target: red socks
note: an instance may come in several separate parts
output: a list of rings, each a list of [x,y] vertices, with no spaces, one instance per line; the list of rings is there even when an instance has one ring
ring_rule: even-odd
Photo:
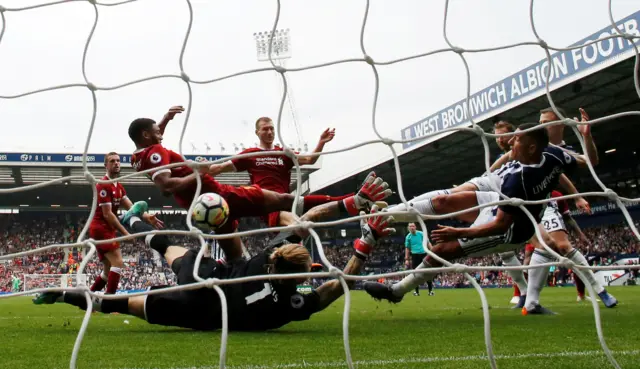
[[[520,297],[520,290],[517,284],[513,283],[514,291],[514,295],[512,296],[519,297]]]
[[[115,294],[117,290],[119,282],[121,275],[121,268],[115,267],[111,267],[110,272],[109,270],[107,285],[106,294]]]
[[[100,275],[99,275],[90,288],[90,291],[100,291],[106,286],[107,282],[107,277],[104,273],[104,272]]]
[[[340,196],[336,197],[332,197],[327,195],[310,195],[304,196],[304,203],[303,212],[307,212],[310,209],[316,206],[335,201],[340,201],[349,197],[354,196],[354,194],[350,194],[348,195]]]
[[[581,279],[574,273],[574,279],[576,287],[577,292],[579,296],[584,297],[585,295],[585,286]]]

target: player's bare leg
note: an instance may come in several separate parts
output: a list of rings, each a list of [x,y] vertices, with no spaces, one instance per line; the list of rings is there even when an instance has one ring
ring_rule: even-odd
[[[465,208],[469,208],[477,205],[477,201],[471,196],[459,194],[474,192],[480,190],[487,190],[489,179],[487,178],[484,185],[467,182],[451,189],[432,191],[419,196],[413,199],[409,202],[410,206],[422,214],[432,215],[433,214],[445,214]],[[506,272],[518,285],[521,289],[517,303],[516,308],[521,308],[524,303],[524,297],[526,290],[526,281],[523,271],[510,270]],[[506,265],[513,266],[517,266],[521,265],[515,254],[511,254],[506,253],[503,261]],[[478,210],[456,217],[461,221],[468,223],[472,223],[476,218],[479,211]],[[409,214],[405,215],[396,215],[397,222],[406,222],[415,221],[415,216]],[[405,204],[398,204],[388,208],[388,212],[405,211],[406,209]]]
[[[122,256],[120,248],[107,252],[104,255],[110,266],[107,276],[106,294],[115,294],[117,290],[122,271],[124,265]],[[106,264],[105,266],[105,272],[106,270]]]
[[[478,205],[478,199],[475,191],[463,191],[445,195],[437,195],[431,198],[417,201],[412,204],[415,209],[421,214],[430,215],[451,213],[471,208]],[[373,297],[377,299],[384,299],[394,302],[399,302],[406,293],[410,292],[420,285],[433,278],[436,273],[415,273],[409,275],[399,282],[391,286],[381,284],[373,282],[366,282],[364,286],[365,290]],[[445,260],[452,261],[462,257],[465,255],[458,240],[438,243],[430,250],[434,253]],[[454,218],[469,223],[473,223],[478,216],[479,213],[478,209],[458,215]],[[428,255],[425,259],[416,269],[432,268],[442,265]]]
[[[390,196],[392,192],[389,188],[388,184],[381,178],[376,176],[374,172],[370,172],[366,178],[358,192],[355,195],[342,198],[336,202],[343,204],[347,213],[352,216],[357,216],[361,210],[369,210],[374,203],[381,201]],[[266,212],[285,211],[292,209],[295,198],[292,194],[284,194],[262,189],[264,197],[264,205]],[[306,202],[307,198],[318,197],[314,195],[310,196],[303,196],[299,199],[296,213],[305,213],[317,206],[317,202],[313,201],[310,205]],[[326,203],[333,203],[337,201],[324,202]]]
[[[437,190],[417,197],[409,202],[410,207],[416,210],[423,215],[430,215],[445,214],[470,208],[478,205],[476,195],[476,191],[458,190],[451,192],[451,190]],[[478,209],[456,216],[456,219],[466,223],[472,223],[477,218],[479,211]],[[409,215],[394,215],[394,218],[399,218],[396,222],[408,222],[415,221],[415,216]],[[387,212],[406,211],[407,209],[404,204],[398,204],[388,207]]]
[[[354,216],[358,215],[360,211],[369,211],[374,204],[380,207],[386,207],[386,203],[382,201],[393,194],[387,183],[381,178],[375,176],[375,173],[371,172],[364,181],[360,189],[357,193],[342,200],[326,203],[322,205],[314,206],[308,210],[301,208],[301,203],[303,206],[305,197],[300,198],[298,209],[300,211],[306,210],[300,221],[318,221],[329,218],[335,218],[343,215]],[[263,190],[265,197],[265,203],[267,203],[267,199],[273,196],[287,197],[287,201],[291,201],[289,208],[293,207],[293,195],[285,194],[281,194],[270,191]],[[289,214],[282,218],[283,212],[280,212],[281,217],[280,222],[288,222],[295,223],[295,218],[293,214]],[[304,230],[298,230],[294,233],[303,238],[308,236],[308,231]]]

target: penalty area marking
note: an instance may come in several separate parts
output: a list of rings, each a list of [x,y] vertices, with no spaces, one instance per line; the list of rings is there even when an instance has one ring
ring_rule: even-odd
[[[385,366],[389,365],[452,362],[473,361],[488,360],[488,357],[483,355],[473,355],[470,356],[430,357],[384,360],[370,360],[354,361],[355,367]],[[318,362],[307,362],[303,360],[302,362],[282,364],[270,364],[262,365],[258,364],[240,365],[229,365],[225,368],[232,369],[284,369],[307,368],[323,368],[346,367],[346,361]],[[591,351],[557,352],[508,355],[495,355],[496,359],[501,360],[543,358],[547,359],[551,358],[576,357],[604,356],[604,352],[600,350],[593,350]],[[640,350],[625,350],[623,351],[612,351],[612,355],[627,356],[631,356],[640,355]],[[202,366],[198,367],[178,368],[171,367],[171,369],[215,369],[219,366]]]

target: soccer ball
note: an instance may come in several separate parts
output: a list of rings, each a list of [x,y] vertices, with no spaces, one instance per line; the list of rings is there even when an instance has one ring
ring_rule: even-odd
[[[229,208],[227,202],[219,195],[215,193],[203,193],[197,200],[191,215],[192,223],[199,229],[205,232],[215,231],[225,224],[229,215]]]

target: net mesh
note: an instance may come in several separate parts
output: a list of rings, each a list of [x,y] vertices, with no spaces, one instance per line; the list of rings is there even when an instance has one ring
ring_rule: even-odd
[[[535,41],[516,43],[498,47],[479,49],[465,49],[452,44],[447,35],[449,0],[445,1],[443,36],[449,47],[383,62],[377,61],[368,54],[364,40],[369,8],[369,0],[364,6],[360,36],[361,58],[339,60],[297,68],[285,68],[276,64],[272,57],[270,42],[268,55],[272,67],[248,70],[209,80],[193,80],[185,71],[183,61],[193,23],[193,8],[190,0],[184,1],[189,11],[189,21],[179,57],[180,74],[155,75],[114,86],[98,86],[92,83],[86,73],[87,52],[98,24],[99,7],[116,6],[136,1],[132,0],[104,4],[95,0],[63,0],[51,3],[15,8],[0,7],[1,22],[0,43],[7,27],[5,13],[24,11],[78,1],[87,2],[94,10],[94,21],[85,43],[82,64],[82,73],[85,83],[59,85],[8,96],[0,96],[0,99],[13,99],[49,91],[72,88],[87,88],[92,98],[93,106],[89,132],[85,143],[82,164],[84,176],[69,176],[50,181],[12,189],[0,189],[0,194],[31,190],[71,180],[85,180],[92,186],[94,200],[88,219],[92,219],[96,211],[96,184],[114,181],[96,179],[87,168],[87,154],[95,123],[97,110],[97,91],[117,90],[124,87],[157,79],[179,79],[184,80],[188,93],[185,122],[180,136],[179,151],[183,156],[183,140],[189,120],[192,103],[192,84],[209,84],[242,75],[275,70],[281,78],[283,90],[277,118],[277,135],[285,151],[239,155],[235,157],[247,157],[267,154],[288,156],[294,161],[297,189],[300,194],[301,172],[296,154],[284,142],[280,122],[289,89],[285,73],[301,71],[345,63],[367,63],[376,79],[373,94],[371,124],[378,139],[315,155],[327,155],[339,153],[365,145],[380,143],[387,145],[393,156],[398,186],[397,190],[403,204],[410,209],[404,194],[398,156],[393,144],[422,140],[431,136],[405,140],[396,140],[381,135],[376,124],[376,110],[379,90],[378,65],[389,65],[440,53],[453,52],[459,56],[466,73],[466,98],[465,113],[469,118],[472,127],[452,127],[437,133],[463,130],[476,134],[483,143],[486,169],[490,168],[488,137],[506,136],[486,133],[474,120],[468,109],[471,94],[470,73],[465,54],[495,51],[527,45],[539,46],[544,52],[548,63],[552,63],[550,51],[565,51],[588,46],[604,39],[622,38],[632,42],[635,51],[634,82],[636,91],[640,97],[639,71],[640,57],[635,40],[640,37],[623,32],[616,26],[611,7],[611,0],[608,1],[608,16],[615,34],[571,48],[553,47],[539,36],[533,14],[534,0],[530,0],[529,11],[530,25]],[[147,232],[109,240],[87,240],[89,221],[85,224],[75,243],[51,245],[34,250],[2,256],[0,259],[10,259],[58,248],[84,247],[90,249],[77,272],[79,277],[96,252],[96,245],[146,236],[150,234],[169,234],[196,237],[201,245],[194,271],[198,268],[207,246],[204,239],[221,239],[298,228],[308,229],[317,246],[320,258],[329,268],[328,272],[280,275],[276,278],[333,277],[338,279],[345,293],[343,324],[344,347],[347,367],[353,368],[349,338],[350,294],[346,280],[361,280],[396,277],[427,270],[407,271],[365,276],[347,275],[332,265],[324,254],[321,241],[313,227],[330,227],[372,216],[366,215],[330,222],[299,222],[294,226],[259,229],[227,235],[206,235],[191,225],[191,219],[187,217],[188,231],[167,230]],[[219,367],[225,367],[228,331],[226,299],[220,285],[260,280],[275,279],[274,275],[253,276],[229,280],[203,279],[194,273],[197,283],[125,295],[100,295],[104,299],[115,299],[205,287],[214,289],[220,296],[222,311],[222,323]],[[445,266],[428,270],[430,271],[462,273],[478,292],[482,305],[487,358],[492,368],[498,368],[492,346],[489,307],[483,289],[468,272],[495,270],[526,270],[530,266],[508,267],[483,267],[449,263],[431,252],[424,244],[426,251]],[[578,122],[563,116],[557,109],[549,91],[550,68],[546,68],[545,86],[548,102],[561,120],[540,125],[532,129],[543,129],[548,125],[561,123],[570,127],[577,136],[583,151],[586,152],[586,146],[577,126],[581,124],[595,124],[625,116],[640,115],[640,110],[611,115],[585,122]],[[91,316],[91,299],[94,295],[85,284],[71,288],[42,288],[0,297],[4,298],[46,291],[82,291],[87,299],[87,309],[72,351],[70,367],[75,369],[80,347]],[[636,238],[640,236],[624,203],[634,203],[640,200],[622,197],[604,185],[595,172],[592,163],[588,161],[589,170],[602,191],[563,196],[557,199],[568,199],[580,196],[601,196],[616,202]],[[412,209],[407,212],[415,216],[423,232],[428,232],[423,219],[442,219],[489,206],[508,204],[519,207],[535,225],[535,218],[523,205],[550,201],[525,201],[500,194],[502,200],[454,213],[434,216],[420,216]],[[536,226],[536,235],[546,250],[559,261],[537,267],[560,266],[572,269],[584,280],[583,270],[616,270],[619,266],[590,267],[576,264],[555,252],[545,242]],[[598,303],[593,298],[594,319],[600,344],[611,365],[616,368],[621,368],[607,346],[603,335]],[[277,29],[282,6],[278,0],[272,32]],[[143,175],[152,171],[148,170],[121,177],[120,179]],[[191,209],[201,190],[201,181],[198,176],[197,189]],[[184,159],[188,166],[196,168],[198,163]],[[597,295],[590,285],[585,284],[591,296]],[[163,166],[167,168],[182,166],[184,162]],[[291,211],[295,214],[297,198]]]

